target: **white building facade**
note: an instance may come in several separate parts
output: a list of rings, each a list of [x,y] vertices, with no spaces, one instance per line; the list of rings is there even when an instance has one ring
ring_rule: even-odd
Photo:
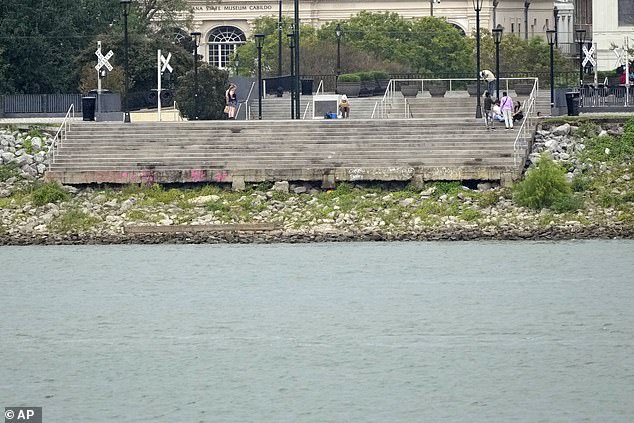
[[[193,28],[203,34],[199,53],[209,62],[221,68],[227,67],[228,59],[238,46],[246,42],[252,35],[252,26],[255,19],[262,16],[278,16],[280,2],[275,0],[189,0],[194,10]],[[349,0],[344,2],[339,0],[300,0],[300,19],[303,24],[309,24],[317,27],[334,20],[344,20],[364,10],[371,12],[394,12],[406,18],[414,18],[430,16],[433,7],[433,16],[443,17],[466,34],[473,34],[476,29],[476,17],[472,0],[442,0],[439,4],[428,0]],[[481,27],[488,29],[501,24],[506,33],[513,33],[524,38],[528,27],[528,37],[544,36],[547,29],[554,28],[554,0],[533,0],[529,2],[527,22],[525,12],[526,0],[484,0],[480,17]],[[293,0],[283,0],[282,11],[284,16],[293,17]],[[565,0],[559,0],[558,3],[570,3]]]
[[[629,38],[629,44],[630,48],[634,48],[634,0],[594,0],[592,7],[593,12],[592,27],[592,40],[597,46],[598,71],[609,70],[614,69],[616,64],[615,60],[616,58],[612,51],[613,45],[620,47],[624,45],[626,38]]]

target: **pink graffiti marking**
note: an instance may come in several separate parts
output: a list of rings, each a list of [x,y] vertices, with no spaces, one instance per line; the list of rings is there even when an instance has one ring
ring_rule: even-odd
[[[221,171],[214,173],[213,180],[216,182],[223,182],[227,179],[229,175],[227,171],[225,171],[219,172]]]
[[[194,182],[200,182],[205,180],[206,178],[206,172],[203,170],[192,170],[191,173],[191,181]]]

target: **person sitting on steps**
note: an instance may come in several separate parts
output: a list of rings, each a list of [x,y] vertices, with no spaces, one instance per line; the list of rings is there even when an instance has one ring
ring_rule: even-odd
[[[348,100],[347,95],[343,94],[341,98],[339,105],[339,110],[341,114],[342,118],[347,119],[345,118],[349,118],[350,108],[350,104]]]

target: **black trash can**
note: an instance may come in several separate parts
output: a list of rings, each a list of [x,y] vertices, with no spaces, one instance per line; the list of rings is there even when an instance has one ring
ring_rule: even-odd
[[[94,121],[95,117],[96,97],[88,96],[82,97],[82,111],[83,121]]]
[[[580,110],[580,104],[581,100],[579,92],[566,92],[566,99],[568,114],[570,116],[579,116]]]
[[[301,80],[301,94],[304,95],[312,95],[313,91],[313,80],[311,79],[305,79]]]

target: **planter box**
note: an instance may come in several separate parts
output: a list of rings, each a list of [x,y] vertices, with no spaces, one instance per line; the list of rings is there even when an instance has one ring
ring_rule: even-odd
[[[375,91],[376,84],[374,80],[367,80],[363,81],[362,79],[360,88],[359,97],[366,97],[373,96]]]
[[[471,97],[477,97],[477,85],[478,84],[475,83],[471,84],[467,84],[467,91]],[[480,91],[480,95],[482,96],[486,90],[485,84],[481,84]]]
[[[349,97],[358,97],[360,90],[361,86],[360,82],[343,82],[339,81],[337,84],[337,93],[341,95],[345,94]]]
[[[447,91],[447,87],[443,85],[428,85],[427,89],[432,97],[444,97]]]
[[[515,93],[519,96],[529,96],[531,93],[533,88],[533,84],[517,84],[514,89]]]
[[[385,92],[389,83],[389,80],[385,79],[386,80],[376,80],[375,94],[378,95],[383,95]]]
[[[406,97],[416,97],[419,91],[419,89],[418,85],[401,85],[400,90],[403,96]]]

